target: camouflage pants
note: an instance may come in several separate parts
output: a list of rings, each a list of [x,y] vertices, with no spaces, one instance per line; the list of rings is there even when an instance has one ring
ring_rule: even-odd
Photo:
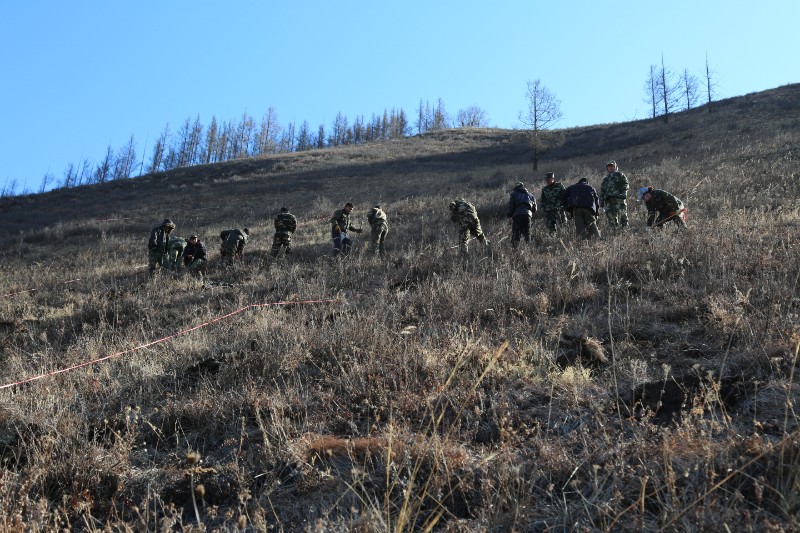
[[[271,251],[273,257],[275,257],[279,254],[281,247],[285,248],[284,252],[285,256],[291,254],[291,245],[292,235],[290,232],[282,231],[277,231],[274,236]]]
[[[148,249],[148,269],[151,274],[155,272],[157,265],[163,268],[167,268],[168,260],[168,256],[157,248],[153,249]]]
[[[597,216],[592,209],[580,207],[574,207],[573,211],[576,233],[579,238],[589,239],[593,237],[601,237],[597,224]]]
[[[475,237],[486,246],[488,242],[481,227],[480,220],[473,220],[463,221],[459,222],[460,229],[459,238],[459,246],[461,254],[468,254],[469,242],[471,236]]]
[[[171,271],[179,271],[180,269],[181,259],[183,248],[170,248],[168,255],[163,266],[167,269]]]
[[[386,236],[388,233],[388,223],[380,221],[371,226],[371,250],[374,255],[379,254],[382,258],[385,254],[385,249],[384,245]]]
[[[530,243],[530,235],[531,217],[526,215],[517,215],[512,218],[512,230],[511,243],[513,248],[516,248],[521,238],[524,238],[526,243]]]
[[[236,253],[235,249],[221,248],[220,251],[222,263],[227,266],[233,266],[234,264]]]
[[[628,226],[628,221],[626,200],[622,198],[606,198],[604,201],[604,208],[609,227],[614,228],[620,227],[624,228]]]
[[[565,224],[567,220],[565,213],[562,209],[545,209],[544,212],[545,221],[547,225],[549,231],[551,235],[556,233],[559,224]]]
[[[207,273],[207,261],[203,257],[198,259],[194,259],[186,265],[186,269],[191,275],[196,276],[202,279]]]

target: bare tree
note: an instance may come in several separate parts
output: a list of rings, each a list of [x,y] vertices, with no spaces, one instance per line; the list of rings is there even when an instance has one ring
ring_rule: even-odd
[[[416,126],[418,134],[424,133],[427,129],[427,117],[426,108],[423,107],[423,101],[424,100],[420,99],[419,104],[417,111],[417,119]]]
[[[216,117],[213,114],[212,121],[206,131],[204,146],[201,153],[201,162],[207,164],[217,160],[215,158],[216,153],[215,148],[217,140],[218,128]]]
[[[686,106],[686,111],[697,105],[699,98],[699,81],[696,76],[689,73],[688,69],[684,69],[680,82],[681,86],[682,100]]]
[[[524,113],[520,113],[520,121],[528,127],[528,137],[533,153],[533,169],[538,171],[538,163],[541,155],[558,141],[561,137],[548,130],[561,119],[560,100],[538,80],[528,81],[526,95],[528,107]]]
[[[660,94],[660,87],[658,69],[656,65],[651,65],[648,78],[647,79],[644,87],[646,96],[644,100],[650,107],[651,111],[651,118],[655,119],[658,115],[658,107],[661,99]]]
[[[42,193],[46,192],[49,185],[55,182],[55,176],[52,172],[48,171],[43,175],[40,185],[38,193]]]
[[[18,184],[18,180],[15,178],[10,181],[10,183],[6,177],[6,181],[3,187],[0,191],[0,197],[8,197],[15,196]]]
[[[77,169],[73,163],[69,163],[65,169],[63,175],[62,181],[60,187],[63,188],[69,188],[74,187],[76,183],[77,173]]]
[[[90,183],[92,176],[92,162],[87,159],[82,159],[78,166],[80,170],[78,172],[77,182],[76,185],[81,185]]]
[[[328,146],[339,146],[345,143],[347,134],[348,124],[348,118],[340,112],[338,112],[331,126],[332,130],[328,138]]]
[[[103,183],[109,180],[111,176],[112,167],[114,160],[114,152],[110,145],[107,148],[106,154],[103,160],[96,166],[93,181],[96,183]]]
[[[245,112],[237,129],[236,148],[235,158],[239,159],[248,157],[250,154],[250,148],[253,140],[255,129],[256,129],[254,119]]]
[[[151,158],[151,161],[148,167],[148,173],[152,173],[160,171],[164,162],[164,158],[168,143],[170,134],[169,129],[169,124],[167,124],[164,129],[155,142]]]
[[[289,153],[294,151],[295,147],[296,137],[296,126],[294,121],[290,121],[287,125],[282,134],[280,139],[279,146],[279,151]]]
[[[325,146],[325,129],[324,124],[320,124],[318,130],[316,145],[316,148],[324,148]]]
[[[472,105],[464,109],[459,110],[456,117],[456,127],[488,127],[488,118],[485,111],[476,105]]]
[[[255,153],[259,155],[265,155],[277,152],[278,138],[280,129],[277,112],[273,107],[270,107],[266,113],[262,117],[260,125],[257,134],[257,148]]]
[[[136,161],[136,143],[132,134],[128,142],[128,143],[119,149],[114,164],[113,175],[113,179],[126,179],[131,177]]]
[[[305,119],[299,129],[297,136],[297,142],[296,151],[306,151],[311,150],[314,146],[314,140],[308,123]]]
[[[663,55],[662,56],[661,65],[658,78],[659,80],[659,88],[661,99],[663,106],[663,111],[662,115],[665,123],[669,121],[669,115],[677,104],[677,102],[680,97],[680,86],[678,82],[674,81],[674,76],[671,70],[665,67]]]
[[[432,125],[431,129],[436,130],[443,130],[448,128],[449,117],[444,105],[442,98],[437,98],[437,105],[433,113],[433,118]]]

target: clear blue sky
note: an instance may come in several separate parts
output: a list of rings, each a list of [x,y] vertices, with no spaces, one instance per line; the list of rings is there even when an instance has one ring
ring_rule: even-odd
[[[281,125],[307,120],[314,131],[322,123],[328,129],[338,111],[352,119],[399,107],[412,116],[421,98],[434,103],[441,97],[450,115],[473,104],[485,110],[492,126],[519,127],[518,115],[525,107],[526,81],[538,79],[561,100],[562,127],[621,121],[648,116],[643,87],[650,65],[665,60],[667,68],[702,76],[706,55],[717,76],[719,99],[800,81],[798,65],[800,1],[676,0],[669,2],[632,1],[437,0],[306,2],[171,0],[109,1],[5,0],[0,7],[0,112],[0,188],[17,179],[19,193],[26,187],[35,192],[48,170],[60,180],[66,165],[87,158],[97,163],[110,145],[115,151],[134,136],[140,156],[150,157],[154,139],[168,122],[174,132],[186,118],[198,116],[205,126],[214,114],[219,121],[238,118],[245,112],[258,119],[273,106]]]

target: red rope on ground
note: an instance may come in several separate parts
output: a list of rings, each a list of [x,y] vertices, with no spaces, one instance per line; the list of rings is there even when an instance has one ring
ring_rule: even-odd
[[[30,292],[34,292],[38,290],[36,289],[30,289],[26,290],[0,295],[0,297],[4,297],[17,295]],[[61,284],[67,284],[76,282],[81,280],[79,279],[81,278],[77,278],[72,280],[61,282],[59,283]]]
[[[138,346],[96,359],[46,373],[34,376],[15,382],[5,384],[0,386],[0,390],[31,382],[48,377],[64,373],[95,364],[161,343],[179,336],[210,325],[245,311],[252,308],[320,303],[330,303],[338,301],[334,299],[322,299],[320,300],[288,301],[275,302],[259,304],[251,304],[222,316],[217,317],[204,323]]]

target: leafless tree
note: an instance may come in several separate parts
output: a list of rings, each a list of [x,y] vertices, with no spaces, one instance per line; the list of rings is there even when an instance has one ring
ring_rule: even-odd
[[[69,163],[65,169],[63,175],[62,181],[60,185],[61,188],[70,188],[76,186],[77,176],[77,169],[73,163]]]
[[[331,126],[331,132],[328,138],[328,146],[339,146],[345,143],[346,139],[346,134],[348,127],[348,118],[340,112],[338,112]]]
[[[669,121],[669,115],[677,104],[680,97],[680,84],[674,80],[674,74],[665,65],[663,55],[662,56],[661,65],[658,78],[660,94],[663,107],[663,111],[662,115],[665,123]]]
[[[324,124],[320,124],[318,130],[316,145],[317,146],[315,147],[320,149],[325,147],[325,129]]]
[[[211,122],[206,131],[204,144],[200,158],[201,162],[206,164],[217,161],[215,159],[216,152],[215,148],[217,140],[218,128],[217,120],[215,115],[213,115]]]
[[[254,137],[255,125],[253,118],[244,112],[240,121],[236,128],[236,132],[233,138],[232,154],[232,158],[237,159],[245,158],[249,156]]]
[[[560,100],[537,79],[533,81],[528,81],[526,95],[528,106],[526,111],[520,113],[520,121],[528,127],[528,137],[533,153],[533,169],[538,171],[538,163],[542,154],[556,143],[560,137],[549,130],[561,119],[562,115],[560,108]]]
[[[299,129],[297,136],[297,140],[296,151],[306,151],[311,150],[314,146],[314,140],[312,135],[310,129],[308,122],[304,120]]]
[[[428,115],[425,107],[423,107],[423,101],[424,100],[420,99],[419,104],[417,111],[417,119],[416,126],[418,134],[424,133],[428,128],[427,117]]]
[[[96,166],[93,181],[96,183],[103,183],[107,181],[111,178],[112,166],[114,162],[114,152],[110,145],[107,148],[106,154],[101,162]]]
[[[43,176],[40,185],[38,193],[43,193],[48,190],[48,186],[54,183],[56,178],[54,174],[48,170]]]
[[[0,191],[0,197],[8,197],[15,196],[18,184],[18,180],[15,178],[10,181],[10,183],[6,177],[6,181],[3,187]]]
[[[279,144],[279,150],[286,153],[293,152],[295,148],[296,136],[296,126],[294,121],[290,121],[287,125],[282,134]]]
[[[153,173],[161,170],[164,157],[168,142],[169,142],[169,124],[167,124],[162,132],[156,140],[154,145],[150,163],[148,167],[148,173]]]
[[[431,129],[436,130],[443,130],[448,128],[449,118],[448,114],[445,108],[445,105],[442,98],[438,98],[436,107],[434,111],[432,125]]]
[[[680,82],[681,86],[682,100],[686,106],[686,111],[697,105],[699,98],[699,81],[695,75],[689,73],[688,69],[684,69]]]
[[[136,143],[132,134],[128,142],[118,150],[114,163],[113,174],[113,179],[125,179],[130,178],[133,172],[133,169],[136,164]]]
[[[476,105],[472,105],[464,109],[459,110],[456,117],[456,127],[475,127],[479,128],[488,126],[488,118],[485,111]]]
[[[644,87],[646,96],[644,100],[650,107],[651,111],[651,118],[655,119],[658,115],[658,107],[661,99],[660,94],[660,87],[658,71],[658,67],[655,65],[651,65],[648,78],[647,79]]]

